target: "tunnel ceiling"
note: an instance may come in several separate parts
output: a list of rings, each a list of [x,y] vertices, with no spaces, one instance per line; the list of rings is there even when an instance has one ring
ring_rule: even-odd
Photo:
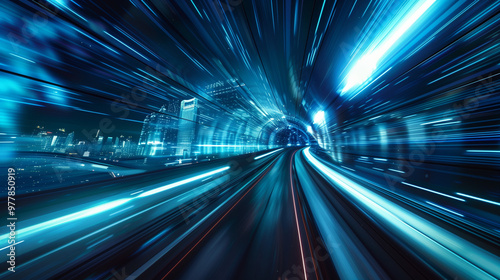
[[[4,3],[2,23],[11,36],[3,55],[9,62],[1,71],[12,75],[4,90],[14,94],[14,101],[31,107],[28,111],[13,104],[13,111],[21,115],[19,123],[5,124],[6,130],[14,132],[30,132],[41,114],[45,123],[54,122],[62,113],[78,120],[65,126],[70,130],[76,130],[80,138],[112,127],[116,135],[138,135],[145,117],[154,112],[182,119],[178,114],[160,108],[172,101],[196,99],[202,112],[196,122],[202,127],[255,137],[270,119],[296,119],[319,134],[347,129],[361,121],[376,117],[396,107],[408,106],[432,95],[446,98],[455,93],[448,74],[440,72],[442,67],[458,62],[446,54],[463,55],[460,47],[483,48],[496,33],[487,27],[481,39],[474,38],[474,27],[494,19],[485,15],[480,19],[472,17],[478,10],[493,16],[496,8],[488,1],[482,1],[471,7],[467,2],[431,1],[356,1],[354,5],[343,1],[259,1],[241,0],[219,1],[119,1],[89,2],[83,7],[71,1]],[[478,73],[495,65],[494,58],[471,67]],[[218,98],[216,93],[229,88],[238,95],[230,100]],[[313,120],[318,112],[324,112],[324,122],[318,123]],[[452,77],[457,81],[467,73],[458,70]],[[27,12],[37,16],[23,21],[21,15]],[[102,124],[103,115],[112,119],[108,124]]]

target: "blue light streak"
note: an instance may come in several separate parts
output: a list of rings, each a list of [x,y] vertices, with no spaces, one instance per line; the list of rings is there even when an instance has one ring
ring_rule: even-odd
[[[284,149],[282,148],[279,149],[259,156],[258,156],[253,159],[256,160],[257,160],[270,155],[282,150]]]
[[[435,0],[427,0],[425,1],[420,1],[421,3],[417,9],[413,11],[388,35],[384,41],[371,51],[361,57],[351,69],[348,74],[346,83],[341,92],[342,95],[353,87],[360,85],[367,81],[375,71],[380,61],[388,52],[408,29],[431,7]]]
[[[139,197],[144,197],[156,194],[185,184],[214,175],[225,171],[231,168],[227,166],[222,168],[221,168],[199,175],[172,183],[143,193],[138,196]]]

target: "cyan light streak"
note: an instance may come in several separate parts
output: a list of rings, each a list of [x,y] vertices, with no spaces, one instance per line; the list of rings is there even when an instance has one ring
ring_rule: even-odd
[[[8,248],[10,248],[10,246],[18,246],[16,245],[20,244],[24,242],[24,240],[17,242],[11,245],[5,246],[7,247],[0,248],[0,251],[4,250]]]
[[[239,195],[257,178],[267,170],[267,167],[271,166],[277,159],[271,162],[249,181],[240,188],[208,214],[203,217],[194,225],[187,230],[180,236],[170,244],[159,252],[152,258],[131,274],[131,276],[138,275],[142,274],[143,272],[157,261],[166,254],[174,247],[179,243],[187,236],[190,234],[213,215],[219,210]]]
[[[322,191],[314,185],[312,177],[306,176],[301,176],[299,171],[299,180],[302,186],[306,200],[313,203],[309,203],[314,219],[325,245],[325,248],[331,256],[332,261],[338,274],[340,279],[369,279],[371,275],[377,275],[370,264],[369,256],[364,254],[355,246],[356,242],[352,235],[348,233],[336,217],[332,213],[329,208],[329,201],[324,199],[324,195]],[[296,154],[296,166],[298,170],[306,170],[302,160],[299,161]],[[351,244],[345,247],[344,244]]]
[[[445,122],[453,120],[452,118],[448,118],[444,119],[433,121],[420,124],[421,125],[435,124],[436,123]]]
[[[474,153],[500,153],[500,150],[467,150],[467,152]]]
[[[495,205],[500,206],[500,203],[498,202],[493,201],[477,197],[461,193],[455,193],[458,195],[469,198],[480,201]]]
[[[252,147],[250,148],[258,147],[258,145],[229,145],[219,144],[202,144],[200,145],[195,145],[198,147],[222,147],[235,148]]]
[[[25,236],[60,225],[78,220],[95,215],[96,215],[115,208],[124,204],[136,198],[148,196],[198,180],[231,169],[227,165],[226,167],[220,168],[213,171],[189,178],[151,190],[133,198],[119,199],[99,205],[94,207],[61,217],[18,230],[17,232]],[[9,237],[7,234],[0,237],[5,240]]]
[[[388,170],[395,172],[404,174],[406,172],[399,170],[389,168]]]
[[[209,172],[189,178],[172,183],[143,193],[137,197],[143,197],[152,195],[170,189],[201,179],[211,176],[215,174],[220,173],[229,169],[231,168],[227,165],[226,167],[220,168],[213,171]]]
[[[254,160],[258,160],[259,159],[275,153],[283,149],[284,148],[280,148],[280,149],[274,151],[258,156],[254,158]]]
[[[403,208],[384,197],[373,192],[331,169],[312,156],[310,148],[306,148],[303,153],[312,166],[334,183],[334,188],[344,194],[369,215],[373,217],[385,227],[407,243],[414,252],[434,261],[444,271],[453,275],[460,275],[467,279],[494,279],[500,277],[500,257],[494,255],[458,236],[446,230],[410,211]]]
[[[428,201],[427,202],[427,203],[436,207],[443,210],[453,214],[457,215],[461,217],[463,217],[465,216],[461,214],[446,208],[441,206]]]
[[[459,198],[449,195],[443,193],[428,189],[418,186],[409,183],[403,182],[401,183],[408,186],[409,186],[429,192],[440,195],[446,197],[456,200],[464,202],[466,200]]]
[[[360,85],[367,81],[375,71],[379,62],[388,52],[401,37],[432,5],[436,0],[427,0],[425,1],[421,1],[422,3],[419,7],[406,17],[386,38],[383,42],[376,47],[373,51],[369,52],[361,57],[347,75],[347,80],[345,85],[341,92],[342,95],[353,87]]]
[[[126,203],[132,199],[120,199],[106,203],[84,210],[71,214],[58,218],[54,219],[35,225],[19,230],[18,233],[21,235],[28,234],[32,234],[37,232],[43,230],[59,225],[77,220],[91,216],[110,210]]]

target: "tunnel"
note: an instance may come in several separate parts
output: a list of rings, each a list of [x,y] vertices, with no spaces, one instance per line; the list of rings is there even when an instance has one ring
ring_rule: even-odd
[[[19,0],[0,3],[0,164],[3,173],[1,245],[3,266],[0,279],[294,279],[500,279],[500,1],[377,0],[120,0],[92,1],[70,0]]]

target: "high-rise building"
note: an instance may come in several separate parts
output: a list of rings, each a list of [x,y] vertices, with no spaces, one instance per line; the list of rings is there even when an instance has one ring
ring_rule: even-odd
[[[66,143],[67,135],[64,128],[60,128],[54,133],[53,134],[51,144],[50,143],[51,148],[51,152],[65,153],[67,146],[65,145]],[[73,137],[74,133],[72,136]]]
[[[98,136],[97,141],[97,143],[95,145],[95,153],[96,155],[100,155],[102,150],[104,138],[104,136]]]
[[[166,111],[169,115],[167,118],[167,126],[165,130],[164,144],[163,151],[163,155],[175,155],[176,151],[177,140],[178,134],[178,129],[180,109],[181,102],[178,100],[172,100],[167,103],[166,107]]]
[[[50,151],[50,145],[52,141],[52,132],[48,131],[45,130],[43,126],[37,126],[33,133],[35,136],[35,142],[33,147],[32,148],[33,151]]]
[[[71,147],[73,146],[74,134],[74,132],[70,132],[66,138],[64,146],[66,150]]]
[[[167,155],[172,155],[176,152],[174,147],[177,142],[177,124],[178,120],[176,116],[179,114],[179,101],[173,100],[168,102],[168,104],[162,106],[158,112],[154,112],[145,117],[139,141],[139,153],[144,156]]]
[[[211,84],[206,87],[207,93],[209,95],[212,97],[224,107],[232,111],[236,109],[240,109],[243,107],[242,102],[242,98],[240,92],[239,93],[240,88],[245,86],[245,84],[238,84],[238,79],[231,79],[224,81],[219,81],[215,83]]]
[[[218,114],[227,114],[228,118],[224,118],[226,124],[230,125],[232,128],[222,132],[216,129],[214,132],[210,143],[203,143],[217,145],[220,147],[208,151],[208,152],[219,153],[239,153],[240,149],[236,147],[242,145],[239,141],[239,132],[242,128],[246,127],[246,123],[245,119],[250,117],[245,109],[249,103],[243,99],[242,94],[244,91],[245,83],[240,84],[237,79],[229,79],[224,81],[219,81],[206,86],[206,93],[212,97],[223,108],[232,113],[225,112],[225,110],[219,110]]]
[[[198,100],[195,98],[188,100],[182,100],[180,108],[180,113],[179,128],[177,140],[177,150],[176,155],[185,158],[192,157],[193,147],[195,147],[195,142],[197,131],[198,105]]]
[[[101,152],[101,155],[108,156],[112,156],[114,152],[113,143],[113,137],[110,136],[109,138],[108,136],[104,142]]]

